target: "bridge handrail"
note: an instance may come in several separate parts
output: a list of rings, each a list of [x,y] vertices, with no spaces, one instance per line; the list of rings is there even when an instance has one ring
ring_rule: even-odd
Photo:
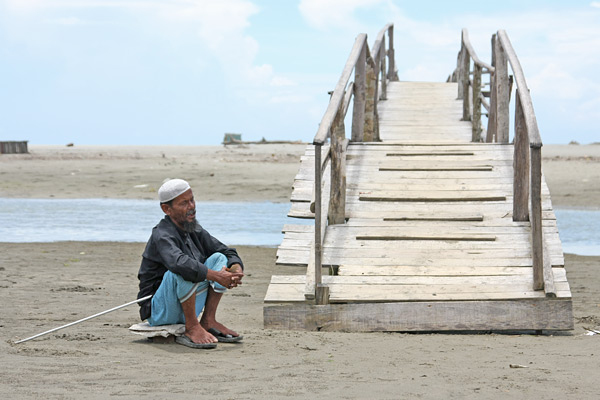
[[[514,144],[513,221],[531,221],[531,233],[534,282],[534,290],[544,290],[549,297],[555,297],[555,291],[552,267],[544,240],[542,224],[542,157],[541,153],[542,143],[530,93],[521,65],[508,36],[504,30],[498,30],[497,35],[496,62],[509,63],[516,82]],[[501,117],[508,119],[508,115]]]
[[[363,49],[366,43],[367,38],[367,34],[359,34],[356,39],[350,54],[335,88],[330,98],[328,106],[319,126],[317,133],[313,140],[313,145],[323,145],[329,136],[335,118],[342,103],[352,71],[354,70]]]
[[[462,29],[461,36],[461,48],[458,54],[457,63],[457,67],[455,71],[448,80],[458,82],[458,94],[457,98],[463,100],[463,113],[462,120],[472,122],[472,141],[477,142],[481,141],[482,126],[481,125],[481,106],[489,110],[490,106],[485,99],[485,93],[481,91],[482,83],[482,74],[489,74],[490,78],[496,70],[493,66],[480,60],[470,42],[467,29]],[[471,60],[473,60],[473,69],[471,72]],[[469,79],[472,73],[473,79]]]
[[[547,296],[553,297],[555,292],[552,268],[544,240],[542,226],[542,203],[541,186],[542,182],[541,157],[542,142],[530,94],[521,65],[505,30],[499,30],[492,38],[492,66],[480,61],[470,43],[467,30],[463,28],[461,38],[461,49],[458,57],[457,68],[449,80],[458,81],[458,98],[463,100],[463,120],[471,120],[473,125],[472,141],[476,142],[480,141],[481,123],[481,106],[488,110],[488,124],[486,136],[486,142],[508,143],[510,126],[509,113],[510,98],[513,84],[513,76],[517,87],[515,101],[514,144],[513,221],[530,221],[532,229],[531,234],[534,286],[535,290],[545,290]],[[481,76],[484,69],[490,74],[490,102],[486,105],[481,89]],[[469,90],[472,90],[473,108],[469,102]],[[513,75],[508,75],[508,65],[510,64]],[[473,60],[473,69],[471,73],[471,60]],[[473,80],[469,78],[472,72]]]
[[[345,130],[344,121],[351,100],[353,100],[353,111],[351,133],[351,140],[357,142],[379,141],[377,117],[377,101],[386,99],[387,91],[387,80],[398,80],[394,59],[393,38],[393,24],[387,24],[378,34],[370,53],[366,34],[358,35],[340,77],[332,94],[328,106],[313,140],[315,148],[315,175],[311,211],[315,213],[314,241],[312,245],[307,272],[305,295],[306,299],[315,299],[318,305],[328,302],[327,287],[321,284],[322,248],[326,224],[339,224],[345,222],[345,199],[346,189],[345,154],[348,141]],[[331,164],[330,193],[327,199],[323,199],[322,184],[327,178],[322,175],[328,160]],[[330,143],[327,152],[322,155],[322,149],[329,137]],[[353,70],[355,75],[354,82],[349,82]],[[381,85],[381,96],[377,95]],[[327,221],[322,221],[325,214]]]

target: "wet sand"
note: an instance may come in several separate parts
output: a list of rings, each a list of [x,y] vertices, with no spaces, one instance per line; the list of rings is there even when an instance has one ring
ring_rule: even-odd
[[[222,322],[246,335],[243,344],[220,344],[216,350],[195,351],[176,344],[157,344],[130,333],[127,328],[139,319],[136,305],[16,346],[12,342],[135,299],[137,291],[137,274],[144,243],[74,242],[25,244],[0,243],[0,322],[2,365],[0,372],[0,397],[20,399],[136,398],[185,398],[240,399],[287,398],[425,398],[544,398],[595,399],[600,394],[598,359],[600,352],[600,335],[587,335],[589,329],[600,330],[600,257],[566,256],[566,266],[573,295],[575,330],[539,336],[528,333],[437,334],[297,332],[264,330],[262,319],[263,298],[271,275],[283,272],[275,264],[275,248],[237,246],[248,268],[244,285],[225,295],[218,315]],[[245,189],[224,179],[224,189],[211,197],[196,194],[202,200],[225,200],[286,201],[304,146],[264,149],[183,148],[182,154],[165,152],[177,162],[170,165],[156,148],[122,149],[110,154],[110,163],[98,157],[108,157],[107,150],[90,149],[90,157],[59,148],[41,150],[33,146],[31,156],[0,157],[1,197],[95,197],[152,198],[154,189],[164,178],[177,176],[191,168],[197,185],[219,176],[251,181]],[[556,205],[598,208],[598,159],[587,159],[581,150],[593,146],[579,146],[572,156],[558,148],[558,160],[545,146],[545,174]],[[572,165],[580,165],[585,175],[596,182],[566,185]],[[210,165],[211,156],[224,159],[223,165]],[[286,268],[285,274],[304,272],[300,269]],[[101,178],[107,181],[104,187],[98,187]],[[252,183],[263,191],[250,190]],[[134,188],[147,183],[147,188]]]

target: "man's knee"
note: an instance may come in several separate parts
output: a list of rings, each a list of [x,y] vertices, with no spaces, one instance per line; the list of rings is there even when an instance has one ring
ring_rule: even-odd
[[[227,258],[224,254],[217,252],[218,253],[213,253],[205,262],[206,267],[215,271],[219,271],[223,269],[223,267],[227,267]]]

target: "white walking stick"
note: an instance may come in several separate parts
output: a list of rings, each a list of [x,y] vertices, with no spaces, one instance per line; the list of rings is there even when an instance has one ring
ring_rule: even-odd
[[[41,336],[57,331],[61,329],[69,327],[91,319],[111,312],[121,308],[150,299],[153,296],[151,295],[135,300],[107,310],[101,312],[84,318],[50,330],[46,331],[25,339],[19,340],[14,343],[17,344],[28,341]]]

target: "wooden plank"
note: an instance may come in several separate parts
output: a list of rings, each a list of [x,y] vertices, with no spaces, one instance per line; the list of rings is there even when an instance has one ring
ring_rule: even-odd
[[[330,260],[341,258],[346,259],[363,257],[369,257],[371,253],[384,254],[392,261],[396,260],[396,263],[414,263],[439,262],[447,258],[459,260],[463,263],[469,263],[476,264],[478,260],[498,258],[529,260],[529,265],[531,265],[532,250],[527,246],[494,246],[495,242],[483,242],[472,243],[468,241],[448,241],[444,242],[432,241],[403,241],[399,250],[389,250],[390,243],[384,240],[374,242],[354,240],[354,241],[327,247],[326,253]],[[277,254],[279,256],[308,258],[308,241],[296,241],[288,240],[279,247]],[[553,265],[562,265],[563,259],[562,252],[552,249],[548,254]]]
[[[515,283],[521,285],[529,285],[530,288],[533,283],[533,273],[529,274],[497,275],[473,275],[451,276],[429,276],[375,275],[327,275],[323,276],[323,283],[331,285],[339,284],[348,285],[423,285],[427,286],[438,285],[465,285],[470,286],[493,285],[506,285]],[[271,279],[270,283],[275,284],[301,284],[305,283],[306,277],[303,275],[273,275]],[[566,274],[563,274],[562,280],[557,279],[556,282],[566,282]]]
[[[444,266],[397,266],[393,265],[385,266],[353,265],[339,265],[338,272],[339,276],[353,275],[366,276],[423,276],[446,277],[477,276],[515,276],[524,275],[532,278],[533,274],[531,267],[487,267],[465,266],[455,266],[451,268]],[[564,268],[552,268],[556,281],[566,281],[566,273]]]
[[[502,225],[500,220],[498,224],[492,224],[488,225],[486,220],[480,223],[462,222],[450,221],[452,222],[422,221],[389,221],[362,219],[358,220],[350,219],[347,224],[339,225],[330,227],[328,232],[330,236],[337,238],[342,237],[354,237],[359,235],[370,234],[368,235],[384,234],[388,235],[412,233],[425,234],[437,234],[441,233],[458,234],[462,233],[473,234],[483,234],[506,235],[513,237],[519,237],[528,238],[532,231],[531,227],[522,223],[524,225],[512,225],[517,223],[509,222],[510,224]],[[544,224],[543,229],[544,234],[548,235],[559,232],[555,221],[551,220],[548,225]]]
[[[474,156],[476,152],[470,151],[454,151],[451,150],[447,151],[440,151],[418,152],[389,152],[384,155],[390,157],[409,157],[424,156],[428,157],[451,156]]]
[[[364,253],[353,256],[342,256],[338,254],[329,254],[332,252],[326,252],[323,259],[323,266],[335,266],[348,264],[353,265],[360,263],[371,266],[396,266],[400,265],[408,267],[414,267],[431,266],[447,268],[466,267],[475,267],[479,268],[496,267],[526,267],[528,268],[532,266],[531,257],[518,257],[502,259],[493,259],[487,258],[475,259],[471,258],[453,259],[417,257],[413,255],[405,255],[399,254],[395,256],[386,253],[384,257],[370,257]],[[289,265],[306,266],[308,259],[308,252],[287,250],[281,257],[277,259],[277,265]],[[552,267],[564,266],[564,259],[559,256],[553,256],[550,260]]]
[[[407,235],[366,235],[357,236],[355,240],[364,240],[369,241],[373,240],[386,241],[405,241],[414,240],[421,241],[421,240],[430,241],[495,241],[497,236],[489,235],[479,235],[475,234],[469,235],[464,234],[462,235],[429,235],[425,236]]]
[[[371,285],[349,285],[329,283],[329,299],[330,303],[371,302],[439,301],[454,301],[495,300],[546,298],[544,291],[533,291],[531,283],[524,284],[490,285],[485,284],[476,286],[458,285],[391,285],[387,284]],[[300,284],[270,284],[264,302],[289,302],[304,301],[304,298],[298,297],[298,292],[306,285]],[[570,288],[567,282],[556,282],[556,298],[571,298]]]
[[[458,171],[492,171],[494,167],[487,165],[489,166],[425,166],[417,167],[419,166],[393,167],[380,167],[378,171],[406,171],[410,172],[415,171],[451,171],[449,172]],[[349,166],[350,169],[353,166]]]
[[[512,219],[488,218],[484,219],[483,215],[479,214],[470,214],[456,215],[448,214],[445,216],[430,216],[426,219],[400,218],[350,218],[345,224],[350,227],[367,227],[371,226],[378,227],[402,227],[411,228],[426,227],[430,226],[431,222],[435,222],[435,226],[446,227],[454,227],[458,229],[480,229],[486,227],[496,229],[500,231],[510,231],[516,229],[523,229],[530,232],[530,225],[528,221],[512,221]],[[555,220],[542,220],[544,234],[548,234],[558,232],[558,228]]]
[[[314,233],[314,225],[294,224],[285,224],[282,229],[282,233],[291,232],[307,232]]]
[[[406,202],[441,202],[486,201],[505,201],[507,196],[499,194],[493,194],[482,192],[466,192],[458,191],[430,192],[426,194],[418,193],[406,193],[402,195],[398,192],[378,191],[372,191],[368,193],[363,193],[359,195],[359,201]]]
[[[433,302],[388,303],[368,304],[335,304],[324,306],[296,305],[283,307],[279,306],[265,307],[263,317],[265,329],[276,329],[318,331],[346,331],[351,332],[374,331],[466,331],[543,330],[568,330],[573,329],[572,301],[521,300],[509,301]]]

